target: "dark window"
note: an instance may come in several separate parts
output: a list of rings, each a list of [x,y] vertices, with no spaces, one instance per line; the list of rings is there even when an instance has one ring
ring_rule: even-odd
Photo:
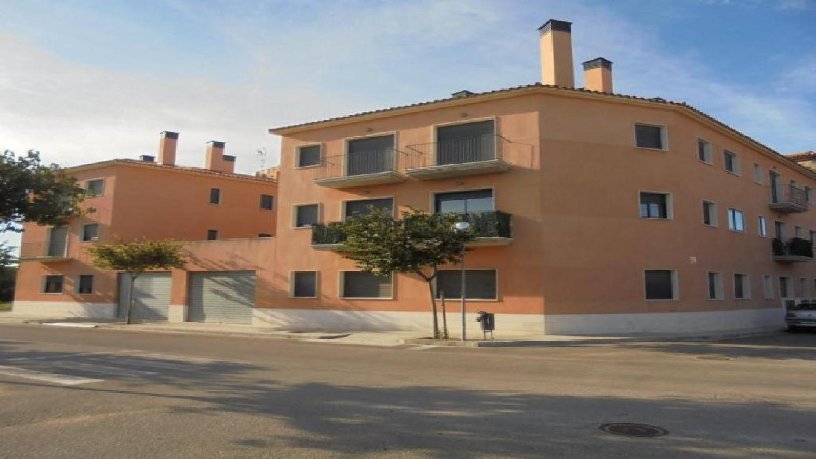
[[[779,279],[780,295],[782,298],[786,298],[790,296],[791,292],[790,291],[789,277],[780,277]]]
[[[63,275],[49,275],[45,277],[43,288],[44,293],[63,293]]]
[[[317,296],[316,290],[317,284],[317,273],[313,271],[305,271],[301,272],[295,272],[293,275],[293,297],[301,297],[312,298]]]
[[[95,180],[89,180],[86,184],[86,192],[88,196],[99,196],[103,195],[104,191],[104,179],[97,179]]]
[[[646,299],[651,300],[669,300],[674,298],[673,275],[672,271],[668,270],[647,270],[645,273],[645,289]]]
[[[774,229],[775,231],[774,236],[776,239],[783,240],[784,238],[784,223],[779,221],[775,221],[774,224]]]
[[[440,213],[477,213],[489,211],[494,211],[494,206],[493,191],[490,189],[461,192],[441,193],[435,194],[435,212]]]
[[[348,218],[367,214],[371,208],[381,209],[389,214],[393,214],[393,198],[384,198],[382,199],[375,199],[365,200],[349,201],[345,202],[345,217]]]
[[[271,195],[267,195],[263,194],[261,195],[260,196],[260,208],[266,210],[273,210],[274,202],[274,197]]]
[[[378,173],[394,170],[394,136],[391,135],[351,140],[348,142],[347,169],[346,171],[348,176]]]
[[[641,148],[664,149],[663,140],[663,127],[655,126],[636,124],[635,126],[636,142],[636,146]]]
[[[267,238],[272,237],[272,235],[268,233],[259,233],[258,236],[260,238]]]
[[[438,127],[436,133],[437,146],[436,151],[436,163],[440,165],[449,164],[456,164],[492,160],[496,158],[495,151],[495,126],[493,120]]]
[[[316,165],[320,163],[321,159],[321,145],[314,145],[310,146],[300,147],[298,150],[298,154],[297,163],[298,167],[304,167]]]
[[[98,238],[98,224],[87,224],[83,226],[82,241],[96,241]]]
[[[221,200],[221,190],[217,188],[211,188],[210,191],[210,203],[213,204],[220,204]]]
[[[643,218],[647,218],[664,219],[668,218],[667,199],[667,195],[659,193],[650,193],[642,192],[640,195],[640,216]]]
[[[710,163],[711,161],[711,152],[710,143],[702,139],[698,139],[698,159],[703,162]]]
[[[392,295],[392,276],[380,277],[370,273],[359,271],[342,272],[343,282],[343,298],[390,298]]]
[[[726,150],[724,153],[724,166],[727,171],[737,174],[738,172],[738,162],[736,154],[732,152]]]
[[[709,272],[708,275],[708,299],[721,299],[721,277],[719,273]]]
[[[716,226],[716,214],[715,210],[716,208],[714,204],[710,202],[703,202],[703,210],[704,224],[711,226]]]
[[[67,253],[67,248],[68,226],[60,226],[58,227],[54,227],[49,230],[49,243],[47,251],[47,256],[54,257],[64,257]]]
[[[219,232],[216,230],[211,229],[207,231],[207,240],[217,240],[219,235]]]
[[[78,294],[89,294],[93,293],[93,275],[80,275],[79,278],[77,290]]]
[[[309,227],[319,222],[318,216],[319,208],[317,204],[312,204],[308,205],[304,205],[296,206],[295,225],[297,227]]]
[[[466,286],[466,299],[481,299],[492,300],[497,299],[496,270],[466,270],[465,278]],[[461,270],[443,270],[438,272],[436,283],[437,293],[437,297],[441,298],[443,296],[448,299],[460,299],[462,294],[461,291]]]
[[[748,289],[747,280],[747,276],[743,274],[734,274],[734,295],[736,299],[744,299],[750,297],[747,293],[747,287]]]

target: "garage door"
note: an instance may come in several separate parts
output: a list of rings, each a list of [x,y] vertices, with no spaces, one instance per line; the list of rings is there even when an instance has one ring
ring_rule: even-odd
[[[166,321],[168,317],[168,312],[170,300],[171,278],[170,273],[146,273],[137,277],[133,287],[134,307],[133,317],[138,320],[159,321]],[[126,318],[129,301],[131,279],[129,274],[119,274],[119,298],[117,310],[117,318]]]
[[[194,322],[206,322],[244,324],[250,324],[255,297],[256,276],[254,272],[238,271],[234,272],[218,272],[190,273],[190,283],[188,320]]]

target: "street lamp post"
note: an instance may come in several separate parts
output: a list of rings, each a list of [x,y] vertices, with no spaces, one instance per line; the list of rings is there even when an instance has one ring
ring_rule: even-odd
[[[461,311],[462,329],[461,340],[466,341],[466,282],[465,259],[465,247],[463,243],[462,249],[461,258]],[[454,229],[459,232],[467,232],[470,228],[470,223],[465,221],[455,222]]]

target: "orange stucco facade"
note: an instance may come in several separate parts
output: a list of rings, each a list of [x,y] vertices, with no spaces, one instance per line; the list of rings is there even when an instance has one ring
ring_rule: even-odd
[[[611,94],[611,61],[590,70],[587,90],[571,88],[572,58],[568,22],[541,28],[542,78],[554,83],[525,86],[269,130],[282,137],[281,162],[273,180],[129,163],[75,169],[79,180],[105,176],[106,195],[86,201],[98,211],[84,218],[101,222],[100,240],[143,237],[187,240],[191,261],[186,269],[172,272],[171,304],[183,309],[190,304],[190,272],[253,272],[254,278],[251,324],[293,329],[426,329],[430,322],[426,284],[413,275],[395,275],[387,294],[366,298],[346,298],[343,278],[355,265],[327,245],[313,243],[313,227],[296,225],[297,207],[317,205],[317,224],[344,220],[346,202],[367,199],[390,199],[396,214],[411,207],[434,212],[437,194],[489,189],[493,210],[510,215],[510,234],[479,239],[466,254],[467,269],[495,272],[494,296],[469,299],[468,313],[484,310],[496,313],[498,331],[579,334],[664,334],[707,333],[783,326],[784,301],[816,297],[816,271],[812,258],[772,252],[776,226],[781,229],[780,240],[815,238],[816,215],[810,190],[816,189],[816,173],[685,104]],[[77,238],[81,220],[71,224],[68,261],[24,261],[21,265],[16,301],[116,303],[116,278],[91,268]],[[473,123],[491,125],[490,157],[441,165],[444,129]],[[39,293],[42,277],[51,272],[65,273],[67,280],[86,270],[100,277],[98,294],[85,297]],[[359,153],[352,151],[356,140],[393,135],[393,147],[383,151],[388,164],[375,171],[351,172]],[[657,271],[670,276],[668,297],[650,293],[651,276]],[[294,273],[312,273],[314,294],[296,294]],[[643,215],[644,199],[662,199],[661,216]],[[23,243],[45,241],[45,228],[27,227]],[[274,211],[258,210],[259,194],[275,195]],[[223,204],[209,205],[209,188],[221,187]],[[657,133],[648,146],[638,135],[639,125]],[[791,204],[780,190],[799,190],[803,197]],[[319,151],[319,158],[300,166],[305,150]],[[204,241],[207,229],[219,230],[219,241]],[[448,300],[448,311],[458,312],[459,300]],[[274,234],[274,238],[257,238],[260,233]],[[183,310],[175,320],[187,320]]]

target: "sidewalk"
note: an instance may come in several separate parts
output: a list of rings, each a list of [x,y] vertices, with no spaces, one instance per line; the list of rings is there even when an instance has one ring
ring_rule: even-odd
[[[143,323],[127,325],[119,321],[112,320],[80,318],[50,319],[39,317],[29,317],[15,316],[5,313],[0,313],[0,324],[9,323],[81,328],[98,328],[119,330],[129,332],[146,332],[176,334],[201,334],[215,336],[234,336],[297,340],[307,342],[388,347],[407,345],[435,347],[541,347],[603,344],[633,342],[676,341],[711,341],[772,334],[778,330],[749,330],[720,335],[674,336],[590,336],[500,334],[494,339],[482,340],[480,331],[474,329],[477,339],[470,339],[463,342],[454,336],[448,340],[434,340],[425,333],[418,331],[359,331],[337,332],[309,332],[289,331],[246,325],[195,323]]]

